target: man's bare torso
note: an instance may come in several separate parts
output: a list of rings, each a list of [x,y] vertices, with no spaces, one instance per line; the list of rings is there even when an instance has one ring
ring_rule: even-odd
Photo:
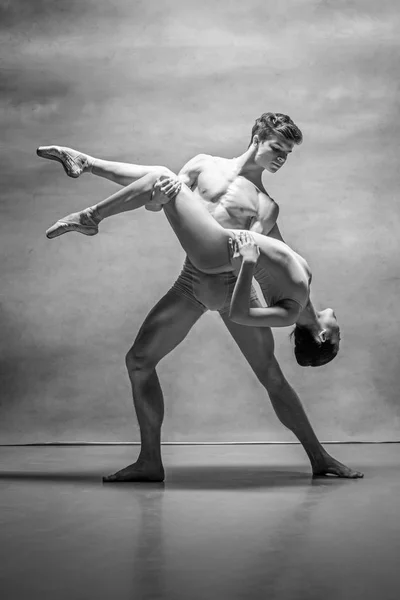
[[[196,196],[202,200],[212,215],[224,228],[256,230],[257,232],[267,234],[275,224],[278,212],[278,207],[272,198],[245,177],[239,174],[240,168],[237,159],[226,159],[202,154],[198,164],[198,177],[192,189]],[[258,224],[263,216],[262,225]]]
[[[279,211],[279,207],[266,191],[260,181],[258,186],[244,176],[239,175],[240,165],[238,159],[228,159],[206,155],[201,155],[195,158],[196,179],[192,187],[193,193],[203,201],[209,211],[221,226],[228,229],[245,229],[266,235],[267,236],[276,223]],[[306,260],[288,247],[290,254],[294,255],[311,280],[311,272]],[[264,270],[260,261],[256,274],[256,280],[263,274]],[[234,271],[237,272],[240,266],[240,260],[235,266]],[[271,296],[270,292],[266,293]]]

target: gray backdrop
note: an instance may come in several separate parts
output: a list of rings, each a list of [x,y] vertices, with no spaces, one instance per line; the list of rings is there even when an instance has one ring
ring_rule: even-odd
[[[398,349],[399,345],[398,194],[400,175],[398,164],[399,115],[399,13],[396,0],[329,1],[189,0],[77,0],[65,2],[17,0],[1,3],[1,272],[1,442],[69,440],[137,441],[139,436],[123,359],[149,309],[169,288],[180,270],[184,254],[162,214],[140,210],[105,221],[96,239],[72,234],[49,242],[43,232],[59,217],[98,201],[118,189],[114,184],[86,175],[75,181],[66,177],[60,165],[35,157],[36,145],[55,143],[76,147],[98,157],[151,164],[164,164],[175,170],[196,153],[205,152],[230,157],[245,151],[255,117],[268,110],[288,113],[303,130],[305,140],[278,175],[266,175],[265,185],[281,207],[279,220],[284,239],[307,258],[313,270],[313,295],[318,308],[334,307],[342,328],[342,351],[333,363],[319,369],[303,369],[295,364],[288,329],[275,331],[278,358],[288,378],[299,393],[319,436],[325,440],[396,439],[400,434]],[[167,400],[163,440],[294,440],[277,420],[264,392],[215,313],[207,313],[182,345],[160,364],[159,373]]]

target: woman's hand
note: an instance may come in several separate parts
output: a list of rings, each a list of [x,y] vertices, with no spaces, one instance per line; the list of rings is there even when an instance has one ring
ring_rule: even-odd
[[[259,248],[250,233],[246,232],[241,232],[235,239],[237,246],[237,250],[242,257],[243,261],[256,263],[260,254]]]

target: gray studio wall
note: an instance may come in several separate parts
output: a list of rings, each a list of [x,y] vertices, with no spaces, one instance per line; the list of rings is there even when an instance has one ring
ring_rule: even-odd
[[[18,0],[7,4],[1,16],[1,284],[1,442],[71,440],[134,441],[139,439],[123,359],[149,309],[168,289],[181,268],[183,253],[163,215],[140,210],[103,222],[100,235],[90,239],[74,233],[49,242],[43,231],[61,216],[100,200],[118,189],[112,183],[85,175],[78,180],[68,179],[58,164],[36,158],[36,145],[51,143],[69,145],[103,158],[169,166],[175,170],[199,151],[234,157],[246,149],[253,120],[266,110],[289,113],[304,131],[305,141],[277,176],[266,176],[266,187],[281,206],[280,225],[285,239],[308,259],[314,272],[313,295],[318,307],[334,306],[342,328],[342,348],[336,361],[320,369],[301,369],[294,361],[287,330],[276,331],[277,355],[287,376],[300,395],[320,438],[327,440],[398,439],[400,435],[399,380],[399,227],[398,192],[400,185],[398,162],[399,116],[398,72],[400,19],[395,1],[278,2],[225,0],[220,2],[103,0],[60,2]],[[159,365],[159,374],[167,400],[163,440],[293,440],[292,435],[280,426],[264,393],[216,314],[208,313],[181,346]]]

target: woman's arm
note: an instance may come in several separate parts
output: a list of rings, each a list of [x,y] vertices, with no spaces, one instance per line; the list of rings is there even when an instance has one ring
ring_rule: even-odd
[[[300,309],[296,302],[285,301],[281,305],[277,305],[265,308],[253,308],[249,307],[249,303],[255,266],[257,262],[260,251],[249,233],[244,232],[240,234],[238,242],[239,252],[242,257],[242,262],[231,301],[229,314],[231,319],[236,323],[249,326],[262,327],[284,327],[289,326],[295,323],[300,312]]]
[[[295,323],[300,312],[297,306],[289,307],[275,305],[275,306],[263,308],[253,308],[249,307],[249,302],[255,265],[255,262],[243,259],[231,301],[229,315],[232,321],[242,325],[258,327],[284,327],[292,325]]]

